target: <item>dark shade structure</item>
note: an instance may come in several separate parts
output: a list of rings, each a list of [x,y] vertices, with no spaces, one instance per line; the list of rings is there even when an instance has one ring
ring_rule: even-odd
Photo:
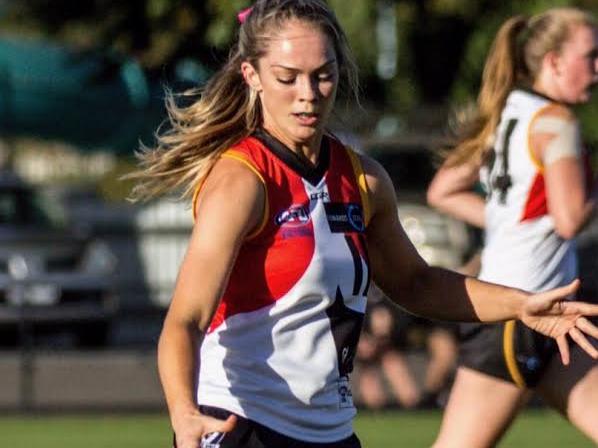
[[[158,80],[151,80],[136,61],[100,51],[77,51],[47,42],[11,40],[0,40],[0,136],[34,135],[39,137],[66,141],[82,148],[105,148],[122,154],[131,153],[138,147],[140,141],[152,143],[153,133],[166,116],[164,104],[164,83]],[[202,83],[205,79],[195,79],[193,84]],[[187,81],[187,88],[192,83]]]

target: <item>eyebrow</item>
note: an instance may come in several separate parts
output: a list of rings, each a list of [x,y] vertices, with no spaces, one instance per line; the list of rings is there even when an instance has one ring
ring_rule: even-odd
[[[300,69],[279,64],[271,64],[270,67],[273,68],[280,68],[295,72],[297,72],[301,71]],[[319,67],[314,70],[316,72],[321,70],[334,63],[336,63],[337,59],[331,59],[326,62]]]

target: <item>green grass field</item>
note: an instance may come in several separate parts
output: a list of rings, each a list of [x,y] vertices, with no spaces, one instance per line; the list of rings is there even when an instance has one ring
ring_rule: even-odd
[[[167,418],[163,415],[117,415],[108,416],[80,415],[82,416],[0,417],[0,446],[15,448],[155,448],[170,448],[171,435]],[[428,447],[433,440],[439,425],[440,412],[388,412],[377,414],[362,412],[356,421],[355,427],[364,448],[407,448]],[[555,447],[580,448],[590,447],[594,445],[557,415],[547,411],[528,411],[521,416],[499,446],[500,448]]]

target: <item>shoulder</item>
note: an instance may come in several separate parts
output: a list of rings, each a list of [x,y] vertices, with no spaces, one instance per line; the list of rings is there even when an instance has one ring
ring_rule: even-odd
[[[570,157],[577,158],[581,152],[580,139],[580,131],[578,122],[572,110],[567,106],[560,104],[552,103],[539,110],[532,119],[529,126],[529,139],[530,149],[532,157],[539,166],[547,166],[558,160]]]
[[[195,197],[193,207],[195,217],[209,214],[216,215],[224,215],[236,216],[247,221],[247,230],[255,228],[260,221],[265,204],[265,190],[263,181],[257,173],[246,164],[239,160],[233,158],[221,157],[215,163]]]
[[[550,103],[536,111],[531,120],[529,125],[529,129],[531,134],[543,133],[556,134],[560,133],[564,129],[569,129],[578,127],[578,122],[576,117],[571,108],[563,104],[557,103]]]
[[[355,154],[359,160],[363,169],[368,190],[368,194],[372,205],[372,216],[390,206],[393,210],[396,206],[396,198],[394,186],[390,177],[387,171],[378,161],[367,155],[361,154]]]
[[[554,118],[558,118],[567,121],[576,121],[575,115],[571,108],[564,104],[560,103],[549,103],[537,111],[534,117],[534,120],[547,117]]]
[[[235,158],[221,157],[214,165],[205,182],[205,194],[214,191],[224,191],[229,193],[231,199],[238,198],[243,198],[255,196],[259,196],[263,189],[263,181],[257,172],[243,161]]]
[[[541,138],[545,135],[558,135],[563,134],[569,136],[575,135],[579,127],[578,121],[574,113],[571,108],[565,105],[557,103],[550,103],[537,111],[532,118],[529,124],[529,130],[532,138]]]
[[[248,188],[249,193],[254,190],[260,190],[264,181],[263,174],[258,160],[256,160],[256,155],[264,152],[264,146],[260,141],[251,136],[247,136],[222,153],[214,163],[208,175],[206,180],[214,184],[219,184],[226,185],[231,188]]]

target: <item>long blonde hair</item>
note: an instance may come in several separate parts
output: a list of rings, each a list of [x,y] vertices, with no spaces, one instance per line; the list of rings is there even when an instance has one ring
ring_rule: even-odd
[[[240,25],[238,40],[231,50],[228,61],[210,80],[203,89],[185,92],[183,96],[200,96],[195,102],[187,107],[178,107],[173,94],[167,94],[167,107],[170,127],[157,136],[157,144],[152,149],[143,145],[136,154],[140,162],[140,168],[126,177],[138,181],[131,194],[131,200],[148,199],[167,192],[182,190],[181,197],[189,197],[195,188],[209,172],[214,163],[223,152],[254,131],[262,124],[262,113],[259,99],[256,93],[246,85],[241,73],[241,63],[246,60],[256,67],[258,61],[267,51],[268,41],[288,20],[295,19],[314,24],[328,36],[334,46],[341,76],[340,82],[357,100],[358,90],[357,70],[345,35],[332,11],[323,0],[258,0]]]
[[[462,110],[457,118],[456,130],[458,144],[449,156],[448,163],[453,166],[473,161],[477,163],[481,162],[491,144],[495,130],[499,123],[500,117],[510,91],[517,85],[531,86],[540,71],[544,56],[549,52],[559,52],[563,44],[569,37],[572,28],[578,25],[596,26],[595,19],[588,13],[576,8],[553,8],[532,17],[516,16],[509,19],[501,26],[493,43],[485,64],[482,77],[482,83],[475,110]]]

